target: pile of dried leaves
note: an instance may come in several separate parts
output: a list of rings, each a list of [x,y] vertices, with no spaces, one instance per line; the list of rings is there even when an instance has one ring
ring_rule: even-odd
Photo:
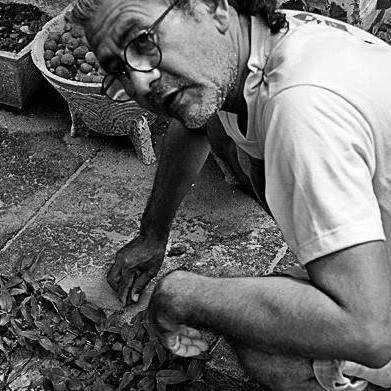
[[[71,289],[68,295],[49,275],[39,278],[34,276],[34,264],[22,266],[20,271],[12,277],[0,276],[0,391],[11,390],[10,385],[21,373],[26,365],[15,371],[12,358],[18,351],[29,352],[30,361],[38,355],[51,357],[57,363],[56,367],[50,366],[42,359],[39,370],[42,375],[41,379],[31,382],[29,390],[81,391],[138,390],[144,391],[183,390],[209,390],[214,389],[203,381],[203,371],[206,355],[191,359],[184,359],[173,355],[162,346],[142,313],[136,316],[131,323],[120,327],[120,314],[116,312],[107,317],[103,310],[88,302],[84,293],[78,288]]]

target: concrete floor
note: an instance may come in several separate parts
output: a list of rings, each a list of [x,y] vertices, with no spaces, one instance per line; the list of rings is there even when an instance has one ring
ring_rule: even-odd
[[[119,301],[105,280],[105,274],[117,250],[137,234],[140,219],[151,188],[156,166],[146,166],[138,161],[127,137],[110,137],[93,134],[89,137],[71,138],[69,132],[71,124],[66,102],[47,85],[29,106],[21,112],[0,106],[0,271],[4,274],[12,273],[12,269],[22,258],[40,256],[39,272],[53,274],[66,290],[78,285],[85,290],[89,299],[106,309],[120,309]],[[187,251],[180,256],[166,257],[160,276],[171,270],[180,268],[211,276],[258,276],[272,271],[277,264],[280,269],[293,262],[293,257],[287,250],[280,233],[271,219],[251,198],[225,182],[223,174],[211,158],[179,210],[172,229],[169,246],[184,245]],[[208,366],[243,383],[245,377],[223,340],[213,335],[213,359]],[[153,286],[152,282],[138,305],[126,309],[126,316],[130,317],[145,306]],[[161,136],[157,136],[155,145],[158,153]],[[161,134],[160,129],[155,126],[153,134]]]

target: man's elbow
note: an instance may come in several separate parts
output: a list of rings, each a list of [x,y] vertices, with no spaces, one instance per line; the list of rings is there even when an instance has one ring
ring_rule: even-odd
[[[359,348],[357,352],[357,357],[354,361],[371,368],[381,368],[389,362],[391,361],[391,318],[387,320],[380,322],[373,321],[365,327],[365,331],[361,333],[361,337],[357,341]]]

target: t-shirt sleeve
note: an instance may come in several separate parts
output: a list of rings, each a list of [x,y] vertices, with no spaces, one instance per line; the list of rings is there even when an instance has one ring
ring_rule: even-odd
[[[270,208],[288,243],[302,264],[339,250],[370,241],[385,239],[378,202],[373,187],[372,180],[376,167],[376,161],[373,132],[368,121],[356,107],[345,99],[333,92],[316,86],[297,86],[284,90],[272,98],[265,108],[263,125],[266,130],[265,155],[266,185],[266,195]]]

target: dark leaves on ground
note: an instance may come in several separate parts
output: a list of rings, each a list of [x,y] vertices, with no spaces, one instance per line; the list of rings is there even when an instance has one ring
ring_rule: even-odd
[[[68,295],[51,276],[36,278],[32,270],[22,268],[12,277],[0,276],[0,372],[5,361],[6,368],[11,367],[11,357],[18,348],[36,354],[49,357],[59,366],[50,367],[42,363],[40,369],[43,378],[33,383],[46,391],[119,391],[198,390],[210,390],[214,388],[206,385],[203,379],[204,360],[209,356],[204,355],[191,359],[186,359],[175,356],[162,346],[149,323],[146,314],[142,312],[134,317],[131,324],[124,324],[120,321],[122,313],[116,312],[108,316],[101,308],[87,301],[85,293],[78,287],[71,289]],[[26,265],[35,266],[36,262],[25,262]],[[6,379],[3,387],[8,387]]]

